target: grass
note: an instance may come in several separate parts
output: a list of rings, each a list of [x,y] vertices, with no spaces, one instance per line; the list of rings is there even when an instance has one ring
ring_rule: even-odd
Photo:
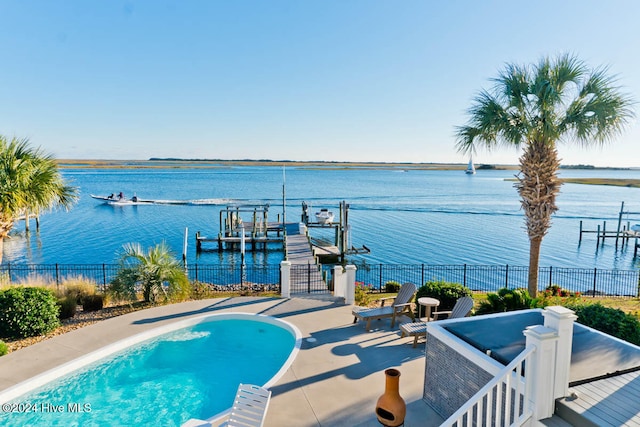
[[[564,183],[580,184],[593,185],[600,185],[615,186],[635,188],[640,188],[640,179],[625,179],[603,178],[563,178],[560,180]],[[516,178],[506,178],[505,181],[516,181]]]

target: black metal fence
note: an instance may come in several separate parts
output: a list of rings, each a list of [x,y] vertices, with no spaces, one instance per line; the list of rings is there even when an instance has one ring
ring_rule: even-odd
[[[215,291],[226,291],[242,289],[249,289],[259,291],[266,290],[280,292],[280,265],[205,265],[193,264],[187,266],[187,274],[190,281],[207,284],[209,289]],[[66,280],[81,279],[95,282],[103,290],[116,276],[119,268],[118,264],[13,264],[9,263],[0,265],[0,283],[41,282],[60,284]]]
[[[495,292],[501,288],[526,288],[528,284],[528,267],[504,265],[398,265],[383,264],[375,265],[357,265],[356,281],[375,291],[383,292],[388,281],[395,281],[400,283],[411,282],[421,285],[430,280],[439,280],[463,284],[475,292]],[[625,297],[640,297],[640,270],[616,270],[540,267],[538,279],[538,288],[543,289],[552,285],[557,285],[567,290],[593,296],[603,295]]]
[[[368,286],[374,291],[384,291],[387,281],[412,282],[420,285],[430,280],[440,280],[462,284],[477,292],[494,292],[503,287],[514,288],[527,287],[528,268],[521,266],[499,265],[488,265],[369,264],[357,265],[356,281]],[[640,297],[640,270],[617,270],[541,267],[539,271],[539,290],[551,285],[556,285],[571,291],[594,296],[602,295],[626,297]],[[224,265],[192,264],[187,267],[188,278],[193,282],[205,283],[213,290],[225,291],[243,289],[280,291],[280,265]],[[94,281],[102,290],[114,279],[119,268],[118,264],[14,264],[9,263],[0,265],[0,283],[46,282],[59,284],[70,279],[81,278]],[[329,292],[331,288],[332,266],[323,266],[322,272],[314,265],[292,266],[291,274],[292,292],[306,292],[310,293]]]

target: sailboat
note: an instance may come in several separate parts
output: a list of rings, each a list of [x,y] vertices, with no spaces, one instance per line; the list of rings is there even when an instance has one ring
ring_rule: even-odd
[[[465,171],[466,174],[474,174],[476,173],[475,166],[474,166],[472,158],[470,158],[467,168]]]

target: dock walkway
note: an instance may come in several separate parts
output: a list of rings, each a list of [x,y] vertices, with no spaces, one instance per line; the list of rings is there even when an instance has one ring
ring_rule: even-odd
[[[286,224],[286,236],[285,253],[286,259],[292,263],[291,274],[291,293],[299,297],[305,294],[316,296],[329,296],[331,293],[323,277],[320,265],[317,264],[308,239],[304,230],[305,226],[302,224]]]

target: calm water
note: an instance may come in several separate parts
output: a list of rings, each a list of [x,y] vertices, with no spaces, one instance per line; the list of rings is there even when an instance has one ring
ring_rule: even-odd
[[[286,213],[288,222],[300,220],[302,201],[311,205],[311,213],[325,206],[337,212],[339,201],[345,200],[350,204],[351,244],[358,247],[364,244],[371,249],[371,254],[351,259],[366,263],[428,264],[505,264],[526,266],[528,262],[528,241],[517,194],[510,180],[516,171],[481,171],[470,177],[459,171],[337,170],[294,168],[286,168]],[[282,210],[283,170],[278,167],[237,167],[215,169],[65,169],[62,174],[80,188],[80,201],[70,212],[55,212],[42,215],[40,233],[24,234],[24,223],[18,223],[10,239],[5,242],[4,262],[53,263],[113,263],[124,243],[138,242],[146,247],[165,240],[180,257],[186,228],[188,228],[187,257],[190,263],[227,263],[234,255],[215,252],[195,253],[195,232],[216,237],[219,227],[219,212],[229,203],[271,203],[269,220],[274,220]],[[640,189],[619,187],[564,184],[558,200],[559,209],[542,247],[541,266],[617,269],[631,269],[636,267],[632,248],[616,251],[611,239],[604,247],[596,248],[595,235],[587,235],[579,245],[579,221],[584,220],[585,228],[594,229],[606,219],[608,229],[615,229],[621,202],[626,201],[626,210],[640,212]],[[108,206],[90,198],[90,194],[105,195],[120,191],[146,199],[189,200],[199,204],[175,205]],[[563,171],[565,177],[607,177],[640,179],[640,171]],[[278,264],[283,254],[276,250],[248,254],[248,262]],[[640,222],[638,214],[630,223]]]
[[[267,322],[236,319],[226,319],[206,322],[159,337],[96,363],[13,401],[25,409],[0,412],[0,424],[7,426],[153,426],[178,426],[192,418],[206,419],[228,409],[232,404],[239,383],[264,385],[277,373],[287,360],[295,345],[295,338],[289,330]]]

